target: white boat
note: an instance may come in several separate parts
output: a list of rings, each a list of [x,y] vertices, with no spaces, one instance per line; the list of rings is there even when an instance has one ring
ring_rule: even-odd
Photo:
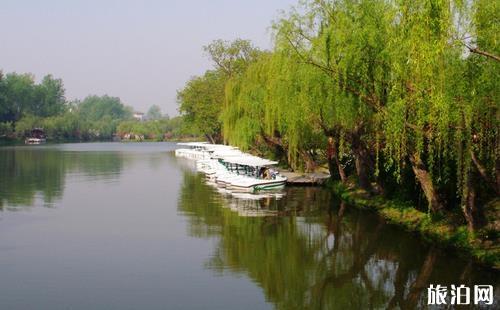
[[[25,144],[41,144],[46,142],[46,139],[44,138],[26,138],[25,140]]]
[[[217,183],[232,191],[243,192],[252,192],[264,190],[274,190],[283,188],[286,184],[287,178],[281,175],[275,170],[270,167],[277,164],[277,162],[253,156],[247,155],[240,157],[235,157],[227,158],[223,160],[229,173],[222,172],[216,175],[217,177]]]

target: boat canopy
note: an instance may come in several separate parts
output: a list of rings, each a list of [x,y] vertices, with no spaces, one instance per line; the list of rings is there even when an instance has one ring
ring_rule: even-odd
[[[239,150],[235,149],[217,149],[219,150],[214,150],[211,156],[213,158],[219,158],[223,159],[227,157],[240,157],[246,155]]]
[[[203,146],[209,150],[215,151],[220,150],[236,150],[239,148],[235,147],[226,145],[216,144],[207,144]]]
[[[258,167],[274,165],[278,164],[278,162],[265,159],[255,156],[247,155],[242,156],[228,157],[223,159],[225,162],[235,164],[243,165],[247,166]]]
[[[182,143],[176,143],[179,145],[183,146],[196,147],[203,148],[207,150],[232,150],[237,149],[236,147],[220,144],[210,144],[206,142],[184,142]]]

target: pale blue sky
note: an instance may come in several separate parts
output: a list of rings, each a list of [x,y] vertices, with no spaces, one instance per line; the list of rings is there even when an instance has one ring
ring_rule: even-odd
[[[14,71],[20,73],[31,72],[39,79],[49,73],[64,80],[68,99],[82,98],[90,94],[119,96],[125,104],[133,106],[136,110],[145,111],[151,104],[158,104],[164,112],[174,116],[177,108],[175,101],[176,92],[191,76],[201,74],[211,66],[201,47],[216,39],[231,40],[237,38],[250,39],[259,48],[271,48],[270,26],[272,21],[279,17],[279,12],[296,4],[297,0],[250,0],[246,1],[212,0],[166,0],[162,1],[114,0],[0,0],[0,69],[5,73]]]

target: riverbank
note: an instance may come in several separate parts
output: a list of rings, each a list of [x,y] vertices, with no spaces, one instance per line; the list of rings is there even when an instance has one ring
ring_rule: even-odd
[[[114,139],[95,139],[91,140],[79,139],[47,139],[47,144],[73,143],[83,143],[114,142],[125,142],[129,143],[150,142],[173,142],[171,143],[180,142],[191,142],[198,141],[203,138],[197,137],[176,137],[176,138],[160,140],[152,139],[134,140],[136,139],[122,139],[118,140]],[[19,138],[6,138],[0,137],[0,146],[24,145],[26,140]]]
[[[408,231],[420,234],[427,241],[442,247],[455,250],[458,255],[466,257],[472,257],[475,261],[500,271],[500,247],[497,240],[500,232],[498,229],[498,215],[500,212],[500,199],[497,199],[485,206],[488,211],[486,216],[489,221],[487,226],[474,233],[469,232],[465,224],[457,224],[452,216],[439,216],[434,217],[427,213],[417,210],[412,206],[404,202],[393,200],[388,200],[380,196],[370,196],[365,192],[354,187],[349,187],[344,185],[339,182],[329,182],[326,186],[330,188],[346,202],[355,207],[362,209],[375,211],[390,223],[398,226]]]

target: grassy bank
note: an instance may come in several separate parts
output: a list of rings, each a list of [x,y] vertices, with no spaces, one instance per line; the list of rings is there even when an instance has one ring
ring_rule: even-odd
[[[375,211],[388,221],[389,223],[397,225],[408,231],[418,233],[427,241],[445,248],[453,248],[459,256],[470,257],[480,263],[494,268],[500,271],[500,247],[497,241],[499,234],[495,221],[500,210],[500,199],[496,199],[485,207],[488,224],[480,230],[474,233],[470,233],[465,225],[461,223],[453,216],[431,216],[430,214],[417,210],[407,202],[392,200],[387,200],[380,196],[370,196],[365,192],[353,187],[348,187],[338,182],[332,182],[327,185],[346,202],[358,208]]]

